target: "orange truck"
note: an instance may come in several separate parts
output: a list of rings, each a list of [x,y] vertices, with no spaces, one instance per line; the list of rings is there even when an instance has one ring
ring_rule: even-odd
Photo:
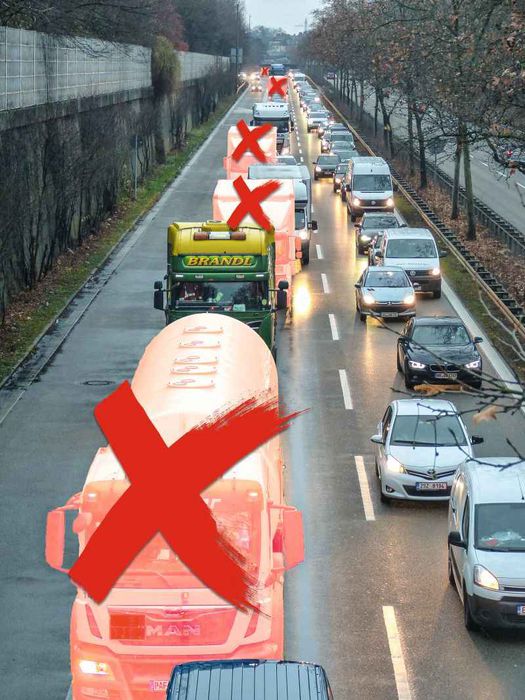
[[[241,176],[247,177],[249,166],[261,163],[253,154],[250,150],[244,152],[237,161],[233,159],[232,155],[243,139],[243,138],[237,126],[233,126],[228,129],[227,146],[227,154],[223,160],[223,166],[228,180]],[[275,164],[277,161],[277,130],[274,126],[268,133],[259,138],[257,142],[266,159],[266,164]],[[247,127],[249,131],[253,131],[256,127]]]
[[[293,182],[289,180],[278,180],[280,187],[261,202],[261,208],[275,229],[275,279],[278,286],[283,279],[288,282],[287,296],[288,308],[291,308],[293,296],[292,279],[294,275],[300,268],[300,262],[297,258],[300,253],[300,239],[296,238],[295,225],[295,196]],[[213,219],[227,221],[239,204],[239,196],[231,180],[218,180],[213,195]],[[270,180],[253,180],[247,179],[246,184],[252,191]],[[250,217],[246,217],[240,225],[257,223]]]
[[[243,459],[201,494],[229,542],[256,565],[259,612],[241,612],[209,589],[186,568],[159,533],[137,555],[102,604],[97,604],[79,587],[71,613],[70,640],[73,700],[92,698],[135,700],[164,697],[173,666],[187,661],[246,658],[281,659],[283,655],[283,573],[303,560],[303,536],[301,514],[285,503],[283,491],[283,460],[278,436]],[[132,391],[168,446],[226,404],[233,404],[251,396],[278,396],[277,373],[271,353],[262,338],[241,321],[222,315],[199,314],[170,323],[149,343],[132,380]],[[46,537],[46,558],[51,567],[67,572],[63,565],[67,510],[79,511],[72,528],[78,536],[79,552],[129,483],[110,447],[101,447],[95,455],[81,492],[74,495],[65,506],[48,513]]]

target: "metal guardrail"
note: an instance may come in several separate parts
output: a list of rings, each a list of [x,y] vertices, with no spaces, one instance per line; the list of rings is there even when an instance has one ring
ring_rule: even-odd
[[[463,244],[459,236],[445,225],[413,188],[394,168],[390,166],[393,177],[403,195],[417,211],[428,227],[440,240],[444,242],[467,272],[500,311],[520,337],[525,341],[525,311],[498,280],[492,275]],[[323,91],[324,99],[348,127],[364,150],[371,155],[377,155],[349,122],[345,116]],[[323,88],[309,76],[310,81],[319,89]]]

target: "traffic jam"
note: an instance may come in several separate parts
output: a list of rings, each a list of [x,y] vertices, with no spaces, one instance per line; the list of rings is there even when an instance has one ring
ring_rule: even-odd
[[[247,71],[238,109],[211,137],[223,150],[202,168],[209,178],[200,190],[204,205],[194,216],[155,215],[152,225],[162,228],[162,256],[148,254],[149,297],[160,331],[149,341],[138,364],[127,357],[126,370],[133,379],[99,402],[94,415],[107,441],[95,453],[81,490],[49,510],[45,524],[45,558],[57,577],[66,573],[76,589],[69,619],[62,621],[69,634],[72,700],[102,698],[127,700],[204,698],[330,700],[334,697],[379,698],[523,697],[522,691],[501,693],[484,678],[467,694],[452,689],[461,665],[478,662],[477,639],[497,657],[500,644],[514,669],[521,650],[519,632],[525,628],[525,461],[498,452],[504,439],[491,441],[489,430],[495,417],[478,399],[494,389],[500,356],[448,284],[441,262],[450,252],[429,229],[408,224],[400,190],[385,159],[367,152],[357,132],[316,83],[303,72],[274,64]],[[446,679],[442,657],[432,671],[433,647],[448,647],[459,664]],[[181,175],[182,199],[195,189],[191,164]],[[110,539],[128,506],[127,542]],[[519,411],[508,418],[512,430],[521,430]],[[440,619],[451,638],[437,641]],[[352,675],[352,693],[345,692],[345,674]],[[139,458],[148,459],[149,476],[140,469]],[[412,577],[415,591],[400,584]],[[433,693],[423,690],[431,677]],[[195,540],[180,536],[191,529]]]

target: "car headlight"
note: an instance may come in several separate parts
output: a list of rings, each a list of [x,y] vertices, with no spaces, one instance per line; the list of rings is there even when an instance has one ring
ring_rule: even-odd
[[[359,236],[359,240],[366,243],[367,241],[368,243],[371,239],[372,238],[368,235],[364,234],[360,234]]]
[[[315,170],[317,171],[315,172],[320,172],[322,169],[320,165],[316,165]]]
[[[109,664],[102,662],[91,660],[83,659],[79,661],[79,667],[82,673],[89,675],[106,676],[111,675],[111,670]]]
[[[396,459],[393,456],[389,455],[386,462],[386,469],[391,472],[399,474],[407,473],[405,467]]]
[[[340,177],[336,177],[335,179],[335,183],[338,184],[342,183],[341,182],[341,178]]]
[[[359,198],[355,197],[354,197],[352,201],[353,205],[358,206],[362,205],[361,204],[361,200]]]
[[[406,295],[403,301],[403,303],[407,305],[411,305],[415,303],[416,299],[415,294],[413,293],[408,293],[410,294]]]
[[[408,364],[411,369],[416,369],[420,370],[425,368],[426,366],[425,364],[417,361],[410,360],[409,359]]]
[[[465,368],[470,369],[476,369],[480,368],[481,364],[481,360],[479,357],[478,359],[473,361],[466,364],[465,363]]]
[[[308,232],[306,229],[302,229],[300,232],[300,238],[303,240],[307,240],[308,238]]]
[[[499,590],[499,584],[498,580],[491,572],[481,565],[474,565],[474,583],[484,588],[492,590]]]
[[[369,293],[364,293],[363,296],[363,302],[368,305],[374,304],[375,303],[375,299],[373,295]]]
[[[389,206],[394,206],[394,202],[393,198],[388,198],[386,201],[386,205]]]
[[[436,277],[440,275],[440,268],[438,267],[436,267],[431,270],[431,275]]]

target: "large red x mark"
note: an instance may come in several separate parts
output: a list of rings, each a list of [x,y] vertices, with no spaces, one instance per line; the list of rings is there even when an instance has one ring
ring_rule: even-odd
[[[271,96],[273,94],[279,94],[284,97],[286,97],[285,85],[287,85],[287,77],[280,78],[276,79],[273,75],[270,79],[270,83],[268,92],[268,96]]]
[[[254,608],[255,582],[249,570],[249,565],[218,531],[216,523],[200,493],[235,464],[256,448],[286,429],[296,414],[280,417],[275,400],[262,401],[254,398],[214,416],[191,430],[168,448],[134,396],[128,382],[124,382],[114,393],[97,405],[95,415],[111,446],[112,450],[129,477],[130,486],[110,510],[90,538],[84,550],[70,571],[70,577],[98,603],[103,601],[117,580],[134,558],[157,532],[161,533],[171,548],[193,573],[220,596],[241,609]]]
[[[269,66],[265,66],[261,67],[261,75],[264,76],[269,76]]]
[[[267,231],[271,231],[273,227],[270,221],[261,208],[260,203],[279,188],[280,184],[276,181],[270,181],[251,190],[240,175],[233,183],[235,189],[239,196],[240,200],[239,204],[229,217],[228,222],[229,226],[233,229],[237,228],[246,216],[251,215],[255,222]]]
[[[241,119],[236,125],[239,132],[242,137],[242,141],[236,147],[232,154],[232,158],[237,162],[246,151],[250,150],[257,160],[266,164],[267,158],[257,141],[266,134],[273,128],[271,124],[264,124],[256,127],[251,131],[245,121]]]

